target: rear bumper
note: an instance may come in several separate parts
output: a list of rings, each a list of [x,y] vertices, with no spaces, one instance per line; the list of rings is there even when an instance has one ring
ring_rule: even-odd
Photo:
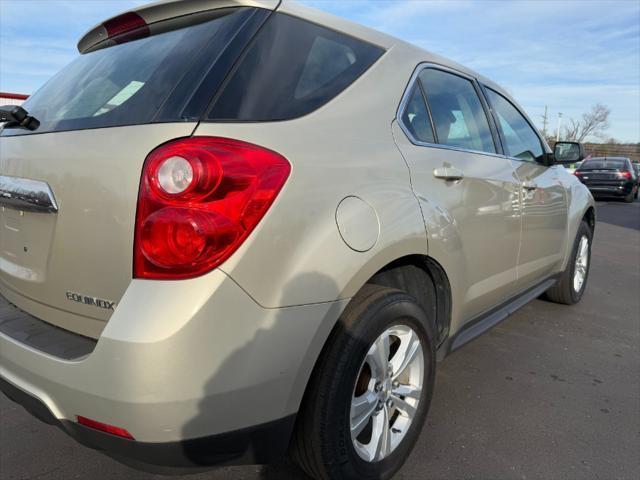
[[[219,270],[197,279],[175,282],[133,281],[121,301],[91,353],[78,361],[58,358],[0,333],[0,378],[5,391],[45,421],[58,425],[81,442],[121,459],[130,458],[138,462],[177,467],[247,462],[263,463],[286,449],[292,424],[313,366],[325,340],[346,302],[325,303],[266,310],[258,305],[232,280]],[[131,441],[86,428],[75,423],[78,415],[126,429],[136,440]]]
[[[281,457],[286,451],[295,422],[295,415],[254,427],[201,438],[162,443],[142,442],[122,438],[95,430],[70,421],[56,419],[41,401],[0,378],[0,390],[11,400],[21,405],[30,413],[44,422],[56,426],[64,431],[80,443],[90,448],[101,451],[115,459],[135,468],[155,473],[181,473],[213,465],[238,464],[257,464],[268,463]]]
[[[586,185],[587,187],[594,196],[602,195],[603,196],[625,196],[629,194],[634,190],[635,184],[631,182],[626,182],[624,183],[617,183],[609,185]]]

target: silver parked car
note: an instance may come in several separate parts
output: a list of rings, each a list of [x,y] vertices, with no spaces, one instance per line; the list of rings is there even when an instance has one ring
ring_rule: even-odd
[[[401,467],[422,429],[432,396],[437,362],[544,292],[553,302],[578,303],[586,288],[595,218],[593,198],[585,186],[558,164],[579,162],[584,155],[579,144],[559,143],[554,154],[517,103],[498,85],[466,68],[397,39],[292,2],[273,0],[186,0],[149,5],[108,20],[88,32],[77,45],[81,54],[20,107],[3,107],[0,143],[0,385],[4,392],[40,418],[58,426],[79,441],[132,465],[170,469],[271,461],[287,451],[315,479],[388,479]]]

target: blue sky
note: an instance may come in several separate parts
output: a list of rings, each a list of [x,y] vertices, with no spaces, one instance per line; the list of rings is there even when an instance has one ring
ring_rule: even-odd
[[[508,89],[540,126],[545,104],[549,107],[552,131],[557,123],[557,111],[575,119],[597,102],[607,104],[612,110],[609,135],[621,141],[640,142],[640,0],[507,1],[503,0],[304,0],[308,4],[392,34],[475,69]],[[0,91],[32,94],[51,76],[78,54],[75,47],[80,36],[92,26],[119,12],[147,2],[140,0],[0,0]]]

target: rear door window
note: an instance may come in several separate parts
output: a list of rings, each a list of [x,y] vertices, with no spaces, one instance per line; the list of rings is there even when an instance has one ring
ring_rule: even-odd
[[[419,78],[427,97],[435,128],[438,143],[445,145],[464,149],[490,153],[496,153],[493,137],[484,108],[473,84],[470,80],[454,74],[432,68],[426,68],[419,74]]]
[[[521,160],[530,161],[542,161],[544,151],[540,139],[523,115],[506,98],[494,91],[487,88],[486,90],[489,101],[496,115],[507,155]]]
[[[384,53],[383,49],[360,40],[288,15],[276,13],[268,21],[254,39],[252,44],[213,106],[208,118],[212,120],[253,121],[267,121],[291,119],[310,113],[334,98],[357,79]]]

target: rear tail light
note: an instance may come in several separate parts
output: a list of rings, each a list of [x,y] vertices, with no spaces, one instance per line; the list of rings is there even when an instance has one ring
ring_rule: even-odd
[[[630,171],[621,171],[617,173],[620,178],[623,178],[630,179],[631,177],[632,176]]]
[[[134,277],[150,279],[178,279],[191,278],[208,272],[222,263],[239,247],[263,217],[282,188],[290,173],[290,164],[285,158],[274,152],[255,145],[229,139],[213,137],[193,137],[170,142],[159,147],[150,153],[145,162],[141,180],[137,212],[134,254]]]
[[[575,172],[574,170],[574,175],[579,177],[580,176],[583,174],[581,172],[576,170]]]
[[[79,424],[86,426],[90,428],[104,432],[127,439],[134,440],[134,437],[125,429],[93,420],[86,417],[81,416],[77,416],[77,420]]]

